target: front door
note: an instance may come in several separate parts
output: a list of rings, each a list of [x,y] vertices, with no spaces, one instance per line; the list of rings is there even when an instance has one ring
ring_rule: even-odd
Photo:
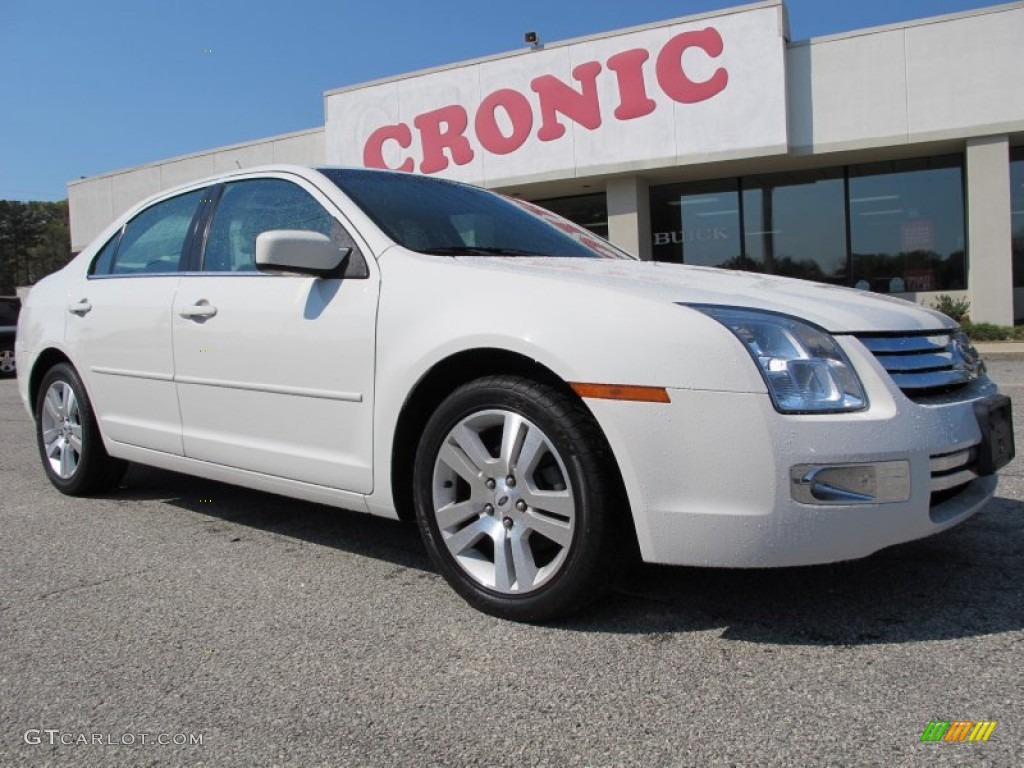
[[[254,258],[255,237],[261,232],[276,229],[317,231],[327,235],[341,247],[354,248],[350,258],[364,263],[359,247],[331,211],[333,205],[311,185],[282,178],[259,178],[226,184],[207,234],[200,271],[183,275],[174,301],[173,330],[177,393],[181,408],[185,456],[199,460],[359,493],[371,493],[373,376],[378,278],[372,262],[361,276],[332,279],[256,272]]]

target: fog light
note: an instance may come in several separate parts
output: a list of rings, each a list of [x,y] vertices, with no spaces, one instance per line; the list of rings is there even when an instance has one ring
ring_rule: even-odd
[[[886,462],[833,465],[798,465],[791,468],[791,497],[803,504],[828,505],[874,504],[902,502],[910,500],[910,470],[908,461],[892,461]]]

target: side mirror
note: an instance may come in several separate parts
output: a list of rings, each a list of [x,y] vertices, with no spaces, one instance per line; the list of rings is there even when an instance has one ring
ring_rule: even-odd
[[[255,260],[257,269],[261,271],[283,271],[322,277],[340,276],[340,268],[351,251],[351,248],[340,248],[332,243],[327,236],[316,232],[297,230],[271,230],[259,234],[256,239],[255,248]]]

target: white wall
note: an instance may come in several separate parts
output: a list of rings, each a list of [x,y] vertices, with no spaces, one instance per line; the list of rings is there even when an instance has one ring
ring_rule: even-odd
[[[890,146],[1024,131],[1024,3],[1019,2],[951,16],[790,44],[787,53],[790,141],[794,153],[803,154]]]
[[[115,218],[113,199],[113,177],[106,176],[87,179],[68,186],[71,245],[72,252],[78,253],[109,223]]]
[[[1009,149],[1007,136],[972,139],[967,142],[966,157],[968,251],[968,283],[970,291],[972,321],[1012,325],[1014,320]]]

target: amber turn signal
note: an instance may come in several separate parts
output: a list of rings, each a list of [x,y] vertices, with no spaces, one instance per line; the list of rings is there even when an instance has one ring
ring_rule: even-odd
[[[586,398],[605,399],[644,402],[667,403],[671,402],[667,390],[662,387],[657,387],[633,385],[622,385],[583,383],[570,383],[571,388],[580,396]]]

